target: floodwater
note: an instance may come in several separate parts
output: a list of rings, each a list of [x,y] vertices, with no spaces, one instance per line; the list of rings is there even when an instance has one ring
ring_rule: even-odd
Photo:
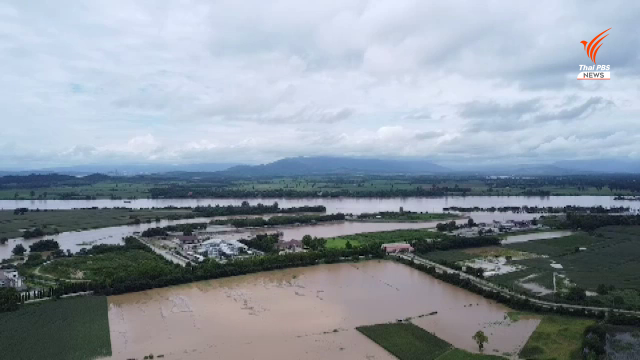
[[[442,282],[407,266],[389,261],[368,261],[359,263],[323,265],[275,271],[201,282],[109,297],[109,318],[113,359],[140,358],[151,353],[170,359],[198,360],[209,359],[395,359],[390,354],[355,330],[357,326],[383,323],[437,312],[437,314],[413,319],[414,323],[432,332],[457,347],[477,351],[472,335],[482,328],[489,339],[485,353],[517,353],[537,326],[539,320],[522,320],[512,323],[505,319],[508,309],[472,293]]]
[[[326,205],[328,214],[337,212],[359,214],[364,212],[397,211],[401,207],[409,211],[418,211],[441,212],[444,207],[458,206],[462,207],[521,206],[545,206],[557,207],[570,205],[583,206],[629,206],[633,208],[639,208],[640,204],[632,201],[616,200],[611,196],[559,196],[537,197],[515,196],[506,197],[498,196],[450,196],[448,197],[417,197],[395,198],[302,198],[290,199],[278,198],[194,199],[138,199],[125,204],[123,200],[111,200],[107,199],[93,200],[0,200],[0,209],[30,208],[51,209],[66,209],[96,207],[103,208],[123,207],[132,208],[144,208],[174,206],[185,207],[190,207],[212,205],[240,205],[244,200],[253,205],[258,203],[271,204],[277,201],[280,207],[288,207],[308,205]]]
[[[574,233],[571,231],[549,231],[547,232],[539,232],[527,234],[507,236],[502,242],[502,244],[510,244],[530,241],[548,239],[563,237],[568,236]]]
[[[10,258],[12,249],[18,244],[22,244],[26,249],[35,242],[42,239],[52,239],[57,241],[65,252],[68,249],[75,253],[82,248],[89,248],[97,244],[123,244],[122,239],[127,236],[133,235],[134,232],[141,232],[149,228],[157,227],[161,227],[174,224],[200,222],[208,222],[209,218],[196,218],[194,219],[172,220],[164,220],[147,224],[127,225],[72,232],[65,232],[55,235],[50,235],[43,237],[33,238],[29,239],[17,238],[10,239],[6,244],[0,246],[0,259]]]
[[[367,232],[386,231],[404,229],[435,228],[437,222],[422,222],[418,223],[400,222],[364,222],[338,221],[323,224],[236,230],[226,226],[212,226],[207,230],[214,231],[224,231],[228,233],[211,236],[223,239],[238,239],[251,237],[256,234],[282,232],[284,240],[301,239],[305,235],[320,237],[330,237],[348,235]],[[66,232],[55,235],[29,239],[17,238],[11,239],[5,244],[0,246],[0,259],[10,258],[12,249],[18,244],[23,244],[24,248],[43,238],[56,240],[64,251],[68,249],[74,253],[83,248],[89,248],[96,244],[123,244],[122,238],[132,235],[136,232],[141,232],[149,228],[166,226],[172,224],[203,222],[207,222],[212,218],[195,218],[197,219],[166,220],[156,223],[110,227],[76,232]],[[467,220],[457,220],[462,223]],[[215,217],[219,220],[224,217]]]
[[[304,235],[308,235],[320,237],[333,237],[370,232],[389,231],[403,229],[412,229],[435,228],[439,221],[410,223],[411,222],[372,222],[350,221],[338,221],[324,224],[280,227],[272,228],[253,229],[240,233],[244,236],[277,231],[282,232],[284,240],[296,239],[300,240]],[[466,220],[457,220],[461,223],[466,223]]]

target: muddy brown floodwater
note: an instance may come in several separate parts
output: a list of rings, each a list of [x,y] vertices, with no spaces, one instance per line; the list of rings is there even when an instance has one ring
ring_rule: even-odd
[[[390,354],[355,330],[356,326],[383,323],[438,311],[438,314],[414,319],[415,323],[458,347],[474,351],[477,347],[471,337],[480,328],[490,337],[486,352],[516,353],[524,344],[537,325],[539,320],[522,320],[512,323],[506,319],[507,308],[476,295],[445,283],[407,266],[389,261],[368,261],[359,263],[323,265],[275,271],[200,282],[185,285],[109,297],[109,318],[113,359],[141,358],[151,353],[171,359],[394,359]]]

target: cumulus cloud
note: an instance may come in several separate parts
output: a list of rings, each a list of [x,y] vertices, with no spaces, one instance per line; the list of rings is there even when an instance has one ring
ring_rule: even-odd
[[[640,3],[617,0],[600,10],[597,23],[584,16],[585,4],[579,1],[560,2],[545,0],[536,5],[555,16],[542,16],[519,2],[488,4],[459,0],[443,3],[416,1],[331,0],[305,3],[292,0],[205,1],[97,0],[92,2],[34,0],[0,3],[0,108],[4,109],[0,122],[0,168],[39,167],[104,162],[265,162],[287,156],[310,155],[397,156],[426,157],[451,163],[485,160],[515,163],[592,156],[639,156],[633,145],[638,136],[640,33],[636,19]],[[579,65],[590,62],[580,43],[609,27],[613,28],[598,54],[598,62],[612,66],[612,81],[575,81]],[[584,146],[599,147],[600,153]]]

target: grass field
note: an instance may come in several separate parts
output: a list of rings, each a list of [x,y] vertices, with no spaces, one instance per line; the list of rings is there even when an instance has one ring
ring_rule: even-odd
[[[404,242],[419,239],[436,239],[441,237],[444,235],[438,232],[426,229],[407,229],[403,230],[399,230],[378,232],[366,233],[331,238],[327,238],[326,248],[343,248],[347,240],[353,245],[366,243],[367,242]]]
[[[27,229],[38,227],[48,234],[53,234],[57,232],[84,230],[88,229],[123,225],[131,223],[137,218],[142,222],[153,221],[157,218],[166,218],[172,216],[187,216],[193,213],[189,210],[162,210],[104,209],[85,209],[81,210],[63,210],[31,211],[16,216],[12,210],[0,211],[0,237],[16,238],[22,235],[21,229]]]
[[[505,358],[498,356],[493,355],[481,354],[470,353],[466,351],[459,349],[451,349],[443,354],[436,359],[439,360],[494,360],[505,359]]]
[[[542,320],[519,354],[521,358],[530,359],[550,359],[577,360],[582,359],[581,354],[581,347],[584,330],[590,325],[595,324],[595,320],[570,317],[565,317],[553,315],[545,315]]]
[[[75,256],[71,258],[60,258],[40,267],[40,274],[49,275],[59,279],[78,280],[94,280],[105,279],[112,280],[122,273],[125,268],[128,274],[139,273],[143,273],[149,269],[153,269],[154,273],[169,275],[172,271],[172,267],[164,262],[164,259],[154,253],[140,250],[129,250],[125,251],[112,252],[91,256]]]
[[[113,198],[111,197],[126,199],[145,198],[149,197],[149,189],[155,187],[161,187],[165,185],[147,183],[124,183],[102,182],[91,185],[75,186],[63,186],[49,187],[34,189],[4,189],[0,190],[0,199],[16,199],[20,200],[29,199],[74,199],[97,198]]]
[[[106,297],[90,296],[88,297],[77,297],[53,301],[44,301],[37,303],[24,305],[16,312],[0,313],[0,336],[2,343],[0,350],[1,359],[22,360],[44,359],[51,360],[84,360],[111,355],[111,348]]]
[[[426,259],[434,261],[443,261],[454,262],[468,260],[479,257],[469,253],[463,250],[448,250],[446,251],[436,251],[419,255]]]
[[[403,322],[405,323],[392,323],[358,327],[356,329],[389,352],[401,360],[496,360],[505,358],[497,356],[470,353],[460,349],[453,348],[452,345],[423,329],[411,323]]]
[[[597,229],[593,234],[579,233],[566,237],[506,245],[508,248],[550,256],[548,259],[529,259],[515,262],[543,272],[550,272],[555,271],[550,266],[550,259],[560,263],[564,268],[558,272],[564,272],[571,281],[584,288],[591,290],[595,290],[599,284],[613,285],[619,289],[631,289],[640,290],[640,264],[637,260],[640,256],[640,226],[616,226]],[[586,251],[577,251],[577,247],[585,247]]]
[[[357,330],[369,338],[401,360],[431,360],[436,359],[451,348],[450,344],[442,340],[423,329],[411,323],[392,323],[358,327]]]
[[[338,180],[321,176],[315,177],[310,176],[302,178],[287,178],[267,179],[251,181],[237,181],[228,188],[251,191],[286,190],[328,192],[340,190],[348,190],[354,192],[381,191],[390,190],[410,190],[421,187],[429,190],[433,186],[454,188],[456,185],[461,188],[468,188],[472,190],[466,195],[480,195],[509,196],[522,195],[527,191],[549,191],[551,195],[593,195],[610,196],[618,194],[633,194],[629,191],[613,191],[606,186],[601,189],[593,187],[585,187],[583,191],[573,186],[542,186],[532,187],[524,186],[492,187],[485,181],[477,179],[451,179],[434,181],[428,178],[394,178],[380,179],[353,177],[347,177]]]

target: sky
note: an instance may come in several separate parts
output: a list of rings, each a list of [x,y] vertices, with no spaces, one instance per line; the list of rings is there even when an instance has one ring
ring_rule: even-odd
[[[109,0],[76,1],[4,0],[0,4],[0,170],[93,164],[265,163],[285,157],[324,155],[429,159],[442,164],[527,164],[569,159],[616,158],[640,159],[640,1],[517,1],[345,0],[302,1],[298,0],[207,0],[161,1]],[[596,63],[611,65],[611,81],[578,81],[579,65],[592,65],[580,41],[589,40],[611,27],[598,53]]]

